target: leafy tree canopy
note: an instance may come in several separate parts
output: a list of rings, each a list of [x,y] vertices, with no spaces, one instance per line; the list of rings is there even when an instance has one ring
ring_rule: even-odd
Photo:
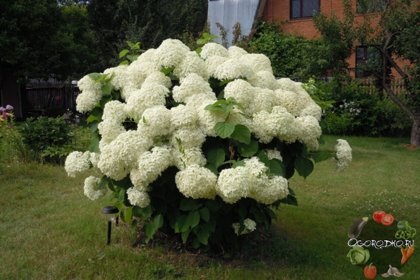
[[[54,63],[54,57],[50,55],[55,52],[50,39],[55,36],[60,14],[57,4],[54,0],[44,0],[34,1],[24,0],[8,1],[2,0],[0,16],[0,53],[1,51],[0,63],[1,67],[11,69],[19,74],[24,76],[32,73],[47,74],[50,68]]]
[[[182,33],[186,31],[196,34],[202,31],[205,24],[207,11],[207,0],[122,0],[116,1],[92,0],[88,6],[89,16],[100,46],[101,46],[100,55],[103,61],[101,62],[104,67],[115,64],[118,57],[118,51],[126,46],[126,41],[135,42],[139,40],[144,48],[156,47],[163,39],[180,37]]]

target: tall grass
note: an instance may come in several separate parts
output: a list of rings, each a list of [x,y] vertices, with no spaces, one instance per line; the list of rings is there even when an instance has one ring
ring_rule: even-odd
[[[312,279],[363,279],[361,269],[351,265],[347,258],[347,231],[354,218],[367,215],[378,209],[393,213],[398,219],[408,219],[413,226],[420,229],[420,195],[418,190],[420,181],[420,150],[410,151],[403,146],[401,139],[377,139],[350,137],[349,141],[354,150],[352,166],[342,172],[336,172],[333,160],[318,164],[313,174],[305,180],[296,176],[290,182],[298,197],[299,207],[283,206],[278,210],[278,218],[273,227],[272,236],[261,242],[247,246],[240,255],[232,259],[214,258],[201,254],[167,249],[160,245],[131,247],[137,235],[129,228],[124,226],[114,227],[112,243],[106,247],[106,220],[101,213],[101,209],[108,201],[89,201],[82,193],[83,178],[68,178],[61,166],[31,163],[0,162],[0,279]],[[419,255],[417,251],[404,269],[407,276],[402,279],[420,279]],[[335,137],[327,137],[322,149],[332,150],[335,143]]]

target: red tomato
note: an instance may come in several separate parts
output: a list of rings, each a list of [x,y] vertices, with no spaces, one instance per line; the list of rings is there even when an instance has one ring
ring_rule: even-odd
[[[373,214],[373,220],[378,223],[381,223],[382,218],[384,217],[386,213],[383,211],[375,211]]]
[[[392,225],[392,224],[394,221],[394,217],[390,214],[386,214],[382,217],[381,222],[384,226],[388,226]]]
[[[377,270],[376,266],[375,266],[371,264],[367,266],[365,266],[364,271],[364,275],[366,279],[375,279],[377,274]]]

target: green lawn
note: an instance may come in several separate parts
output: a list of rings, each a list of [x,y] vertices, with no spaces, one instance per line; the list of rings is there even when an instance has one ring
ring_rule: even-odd
[[[313,174],[305,180],[296,177],[292,179],[291,186],[297,194],[299,207],[281,206],[271,240],[257,246],[248,252],[249,257],[225,261],[197,254],[168,251],[159,246],[134,248],[130,245],[136,236],[126,227],[114,228],[112,245],[106,246],[106,220],[100,213],[105,201],[90,202],[83,194],[82,179],[69,179],[61,166],[0,162],[0,279],[247,279],[363,279],[361,270],[351,265],[346,257],[347,251],[347,231],[354,218],[367,215],[378,209],[390,212],[399,219],[408,219],[413,226],[420,230],[420,150],[412,151],[406,149],[401,139],[380,139],[349,137],[348,141],[353,146],[353,164],[344,172],[336,172],[333,160],[325,161],[317,165]],[[408,276],[401,279],[420,279],[420,257],[417,251],[404,269]],[[327,137],[322,149],[333,149],[336,137]]]

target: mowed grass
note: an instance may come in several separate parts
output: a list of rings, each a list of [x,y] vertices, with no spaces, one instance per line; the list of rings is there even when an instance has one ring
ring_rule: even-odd
[[[379,139],[350,137],[346,138],[353,148],[353,164],[343,172],[336,172],[333,160],[327,160],[316,165],[315,170],[306,180],[296,176],[290,182],[298,197],[299,207],[281,206],[269,240],[245,250],[241,257],[225,260],[192,253],[171,251],[159,246],[131,247],[136,234],[126,226],[113,227],[113,240],[111,246],[106,246],[106,220],[101,213],[101,208],[106,205],[106,201],[89,201],[83,194],[83,178],[68,178],[62,167],[31,163],[25,164],[0,162],[0,279],[312,279],[363,279],[362,269],[351,265],[347,258],[347,232],[355,217],[366,216],[379,209],[392,213],[398,220],[406,219],[420,231],[420,150],[410,151],[404,145],[405,139]],[[408,274],[402,279],[420,279],[420,257],[417,251],[403,270]],[[322,149],[333,150],[336,137],[325,137]]]

